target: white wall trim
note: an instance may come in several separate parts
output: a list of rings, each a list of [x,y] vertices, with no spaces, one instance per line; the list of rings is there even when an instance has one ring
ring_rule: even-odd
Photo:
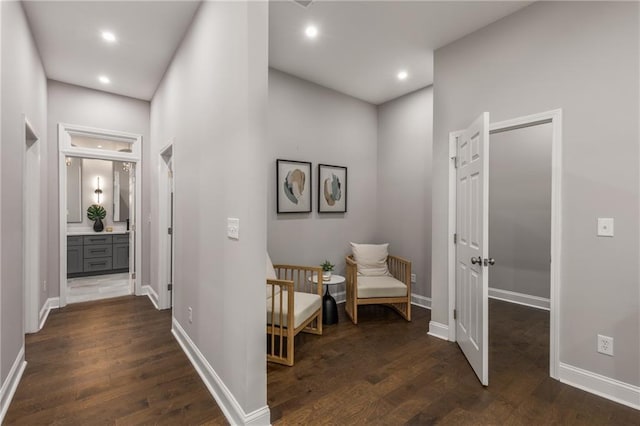
[[[143,285],[142,288],[142,295],[146,295],[150,300],[154,306],[157,310],[160,310],[158,302],[158,295],[154,289],[149,285]]]
[[[417,306],[427,309],[431,310],[431,306],[432,302],[431,298],[413,293],[411,295],[411,304]]]
[[[550,299],[506,290],[489,287],[489,298],[518,304],[534,308],[541,309],[548,311],[550,310]]]
[[[229,422],[234,425],[265,425],[270,424],[270,409],[266,406],[246,414],[236,399],[212,367],[175,318],[172,318],[172,333],[189,359],[220,408]]]
[[[427,309],[431,309],[431,305],[432,301],[430,298],[413,293],[411,295],[411,304]],[[346,303],[346,291],[342,291],[330,294],[335,298],[337,304]]]
[[[59,297],[53,297],[47,299],[43,305],[40,311],[39,316],[39,326],[38,331],[40,331],[44,326],[51,310],[52,309],[59,308]]]
[[[174,218],[175,216],[175,155],[174,138],[169,143],[160,149],[158,156],[158,193],[157,226],[156,230],[158,238],[157,265],[157,274],[159,286],[159,292],[157,300],[160,309],[167,309],[172,307],[172,296],[171,292],[168,288],[168,283],[174,283],[174,276],[169,276],[168,253],[170,249],[167,231],[170,225],[170,207],[169,198],[172,191],[174,192]],[[175,243],[173,238],[171,238],[171,243],[173,247],[171,262],[175,265]],[[167,177],[170,172],[171,180]]]
[[[559,370],[559,380],[564,383],[635,409],[640,410],[640,387],[629,384],[573,366],[564,363],[560,363]]]
[[[22,346],[11,368],[5,381],[0,389],[0,423],[2,423],[23,374],[26,367],[25,354],[25,348]]]
[[[430,321],[428,335],[445,340],[449,341],[449,328],[447,325],[439,323],[434,321]]]

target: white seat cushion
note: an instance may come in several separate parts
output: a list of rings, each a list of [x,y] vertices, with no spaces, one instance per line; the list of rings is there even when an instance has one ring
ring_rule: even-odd
[[[315,312],[321,308],[321,297],[317,294],[313,294],[302,292],[294,292],[294,328],[297,328]],[[273,309],[275,312],[274,321],[275,325],[280,325],[280,295],[274,297]],[[288,294],[287,290],[282,292],[283,316],[283,320],[285,327],[288,321],[288,311],[287,298]],[[267,300],[267,324],[271,324],[272,302],[272,297]]]
[[[391,276],[357,276],[357,289],[358,298],[371,298],[394,297],[402,297],[407,295],[407,286],[402,282]]]

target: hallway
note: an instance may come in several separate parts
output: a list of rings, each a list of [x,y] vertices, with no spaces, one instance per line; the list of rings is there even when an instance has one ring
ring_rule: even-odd
[[[146,297],[127,296],[103,301],[76,304],[52,311],[43,330],[39,333],[26,336],[26,351],[27,367],[5,419],[5,424],[93,424],[227,424],[224,416],[170,332],[171,311],[157,311]]]

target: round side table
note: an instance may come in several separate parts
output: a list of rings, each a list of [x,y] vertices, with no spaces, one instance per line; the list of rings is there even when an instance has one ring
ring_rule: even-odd
[[[345,277],[333,273],[331,277],[328,281],[323,280],[322,284],[325,286],[325,292],[323,298],[323,320],[322,318],[323,325],[330,325],[338,323],[338,314],[336,301],[330,293],[329,286],[341,284],[345,282]],[[314,283],[317,283],[317,276],[315,275],[310,278]]]

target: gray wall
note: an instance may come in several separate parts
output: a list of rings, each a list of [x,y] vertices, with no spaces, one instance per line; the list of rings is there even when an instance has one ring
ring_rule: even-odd
[[[447,325],[447,232],[448,132],[465,128],[481,112],[490,110],[492,122],[557,108],[563,108],[563,193],[562,282],[560,306],[560,361],[581,368],[637,386],[640,382],[639,275],[639,214],[638,115],[639,74],[638,3],[572,2],[538,2],[435,52],[433,222],[432,288],[434,303],[431,319]],[[597,333],[615,337],[615,358],[598,354],[595,349]],[[597,238],[596,217],[614,217],[616,234],[614,238]]]
[[[412,287],[412,293],[427,297],[431,297],[431,196],[432,152],[433,90],[431,86],[388,102],[378,107],[378,160],[377,189],[378,193],[377,212],[377,240],[390,243],[390,253],[412,260],[412,271],[416,276],[416,282]]]
[[[23,327],[23,232],[22,228],[23,208],[23,162],[25,150],[23,113],[28,118],[39,138],[41,160],[42,188],[46,178],[46,156],[48,145],[46,130],[46,77],[21,4],[17,2],[1,2],[2,13],[1,20],[2,89],[1,98],[2,108],[1,176],[2,189],[1,248],[0,314],[1,318],[0,343],[0,377],[3,383],[24,342]],[[45,254],[46,236],[42,236],[40,277],[46,270]],[[42,215],[43,221],[39,226],[44,229],[46,215]],[[46,205],[41,199],[41,205]]]
[[[496,260],[496,264],[489,269],[489,287],[545,298],[549,298],[550,289],[551,199],[551,159],[552,123],[538,125],[490,135],[489,186],[489,255]]]
[[[264,177],[267,181],[268,250],[274,263],[318,265],[326,258],[336,265],[335,273],[344,274],[345,266],[344,257],[351,252],[349,242],[375,242],[376,222],[376,175],[377,163],[376,106],[270,68],[269,75],[269,94],[268,165]],[[276,214],[276,158],[312,162],[312,213],[300,214]],[[317,213],[318,170],[316,166],[321,163],[348,167],[347,213]],[[336,291],[344,290],[342,285]]]
[[[263,2],[203,2],[151,102],[152,149],[151,156],[155,176],[152,181],[152,197],[158,194],[157,175],[160,148],[175,140],[173,161],[175,192],[174,241],[175,245],[174,292],[174,320],[179,323],[230,391],[246,413],[266,407],[266,392],[265,331],[266,306],[264,302],[267,195],[265,178],[267,171],[267,107],[268,5]],[[228,217],[240,218],[240,240],[226,238]],[[187,307],[193,307],[193,323],[188,322]],[[155,242],[151,248],[157,263],[158,248]]]
[[[47,160],[48,164],[47,198],[48,208],[48,297],[59,297],[59,213],[58,142],[57,127],[59,123],[64,123],[139,134],[143,135],[142,144],[143,162],[142,173],[142,285],[155,284],[150,281],[150,223],[148,219],[150,214],[149,177],[150,173],[149,158],[149,134],[150,106],[149,102],[50,80],[48,80],[48,137],[51,142]],[[107,220],[113,217],[110,211]]]

